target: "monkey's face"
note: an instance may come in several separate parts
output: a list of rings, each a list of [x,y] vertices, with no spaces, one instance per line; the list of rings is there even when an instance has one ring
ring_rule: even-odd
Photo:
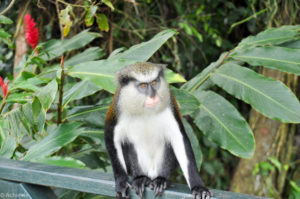
[[[147,73],[139,73],[134,71],[130,74],[130,78],[126,77],[127,78],[126,83],[121,86],[119,98],[119,105],[121,110],[130,114],[137,115],[146,113],[150,114],[159,112],[163,110],[170,102],[170,97],[168,85],[163,76],[162,68],[155,68]]]

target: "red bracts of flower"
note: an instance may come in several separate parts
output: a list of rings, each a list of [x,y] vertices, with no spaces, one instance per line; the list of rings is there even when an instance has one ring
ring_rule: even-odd
[[[3,97],[4,95],[3,99],[4,98],[6,97],[7,93],[8,82],[7,84],[4,83],[2,78],[0,76],[0,85],[2,89],[3,93]]]
[[[35,23],[33,18],[31,18],[30,14],[26,14],[24,18],[25,20],[25,36],[29,45],[30,45],[34,50],[36,46],[37,46],[40,34],[38,28],[36,27],[36,23]]]

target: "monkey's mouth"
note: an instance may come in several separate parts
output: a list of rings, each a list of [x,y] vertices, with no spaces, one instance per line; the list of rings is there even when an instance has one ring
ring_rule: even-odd
[[[146,100],[145,101],[144,106],[147,108],[153,108],[157,106],[160,102],[160,97],[157,95],[156,95],[153,97],[147,96]]]

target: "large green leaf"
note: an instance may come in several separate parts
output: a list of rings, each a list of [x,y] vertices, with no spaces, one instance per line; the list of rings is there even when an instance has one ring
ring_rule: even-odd
[[[181,88],[186,90],[189,91],[195,91],[199,87],[205,83],[203,82],[208,82],[207,79],[208,79],[211,72],[212,72],[223,62],[226,55],[226,53],[223,53],[220,57],[216,62],[213,62],[208,66],[200,73],[198,74],[190,80],[183,85],[182,86]]]
[[[280,46],[288,48],[299,49],[300,49],[300,40],[296,40],[298,41],[292,41],[281,44]]]
[[[97,105],[95,106],[78,106],[71,109],[66,112],[66,116],[64,119],[64,120],[73,121],[84,122],[87,126],[92,127],[104,128],[104,123],[106,112],[109,107],[110,106]]]
[[[100,34],[96,33],[88,32],[88,30],[84,30],[70,39],[58,40],[51,40],[43,45],[45,45],[45,50],[48,54],[41,57],[45,60],[50,60],[63,55],[63,53],[71,51],[83,47],[89,43],[96,38],[100,36]]]
[[[0,118],[0,146],[2,145],[8,134],[7,127],[7,120],[4,118]]]
[[[68,68],[81,63],[85,62],[92,61],[102,58],[105,54],[101,48],[97,47],[90,47],[84,51],[73,56],[69,59],[64,61],[64,66],[67,71],[68,69]],[[48,67],[43,70],[42,73],[39,74],[39,76],[48,76],[52,74],[55,74],[56,72],[61,70],[60,64],[55,64],[53,65]]]
[[[73,141],[82,131],[82,129],[78,128],[80,125],[80,123],[70,123],[68,124],[62,124],[60,125],[52,131],[47,133],[49,134],[48,135],[38,142],[29,148],[29,149],[26,154],[22,159],[22,160],[26,160],[28,161],[45,157],[50,155],[58,150],[62,147]]]
[[[31,134],[39,132],[43,132],[44,125],[46,117],[46,112],[43,110],[42,105],[40,101],[37,97],[33,97],[33,99],[28,102],[27,103],[16,108],[5,114],[8,124],[9,131],[19,142],[22,138],[26,134],[24,133]]]
[[[44,110],[45,111],[47,111],[50,107],[54,100],[58,89],[58,85],[57,84],[56,79],[55,79],[50,82],[50,83],[43,87],[39,89],[39,90],[36,94],[36,95],[39,99],[41,103]]]
[[[76,65],[66,73],[71,76],[80,78],[83,80],[89,80],[100,88],[102,88],[112,93],[114,93],[116,86],[114,82],[114,78],[117,71],[121,68],[127,65],[134,63],[136,61],[128,60],[124,61],[118,60],[106,61],[108,60],[101,60],[97,61],[91,61],[83,63]]]
[[[34,159],[33,162],[36,162],[46,164],[58,166],[70,167],[73,168],[84,168],[85,166],[85,165],[82,161],[75,159],[71,157],[53,156],[51,157],[45,157],[37,159]]]
[[[213,92],[209,91],[202,91],[193,93],[199,100],[201,104],[198,111],[196,113],[194,122],[203,132],[207,137],[218,144],[222,148],[226,149],[233,154],[242,157],[246,158],[250,158],[254,153],[255,143],[254,139],[253,134],[248,124],[232,104],[231,104],[225,99],[219,95]]]
[[[30,102],[32,99],[33,93],[29,92],[23,92],[21,93],[13,93],[9,95],[8,96],[6,100],[7,103],[19,103],[24,104],[22,103]]]
[[[63,101],[63,107],[65,107],[70,101],[80,99],[87,96],[91,95],[100,90],[101,89],[92,83],[86,80],[85,80],[78,83],[77,83],[68,90],[64,92]]]
[[[143,62],[148,60],[168,39],[176,33],[172,30],[166,30],[159,33],[150,40],[136,45],[123,52],[116,53],[108,58],[107,60],[92,61],[83,63],[76,65],[68,71],[68,75],[80,78],[84,80],[88,80],[92,82],[98,86],[110,92],[114,93],[116,86],[114,82],[115,73],[125,66],[131,64],[138,62]]]
[[[71,66],[79,64],[85,62],[96,60],[102,58],[105,54],[103,50],[101,48],[97,47],[92,47],[88,48],[82,52],[79,53],[73,56],[69,59],[64,61],[64,67],[67,68]],[[56,64],[46,68],[47,69],[42,72],[49,71],[54,71],[60,69],[60,64]]]
[[[0,150],[0,157],[3,158],[11,158],[17,146],[15,139],[11,136],[7,137],[6,138],[2,144]]]
[[[29,125],[27,121],[24,118],[24,116],[21,110],[21,108],[16,108],[6,114],[6,120],[7,118],[9,132],[10,132],[12,136],[16,138],[18,142],[22,139],[26,131],[27,132],[31,132],[31,129],[27,126]]]
[[[39,132],[43,132],[44,125],[46,116],[46,113],[42,106],[41,102],[40,101],[37,97],[34,97],[32,101],[32,102],[27,103],[22,106],[21,107],[21,111],[23,115],[22,120],[24,126],[28,126],[27,131],[29,132],[33,131],[35,133]]]
[[[71,57],[70,59],[66,60],[64,64],[66,67],[71,66],[84,62],[96,60],[101,58],[105,56],[105,52],[101,48],[97,47],[91,47],[82,52],[77,54],[77,55]]]
[[[144,42],[141,43],[133,46],[127,50],[126,51],[114,54],[114,56],[110,56],[109,59],[122,59],[140,61],[145,61],[149,59],[153,54],[155,52],[171,37],[177,32],[171,29],[167,29],[167,30],[162,31],[154,36],[151,40]]]
[[[300,123],[300,104],[298,100],[294,94],[282,82],[267,78],[251,70],[232,63],[229,63],[224,65],[213,73],[211,76],[212,81],[229,93],[242,100],[250,104],[258,111],[270,118],[279,120],[283,122]]]
[[[20,89],[28,91],[38,91],[39,89],[38,85],[46,83],[48,83],[48,80],[35,76],[29,78],[21,77],[24,75],[20,75],[18,79],[13,82],[10,88],[10,91],[17,90],[15,89]],[[26,73],[25,70],[22,74]]]
[[[232,56],[233,59],[244,61],[254,66],[262,66],[283,71],[285,72],[294,73],[298,75],[300,75],[300,49],[294,49],[272,46],[274,47],[259,47],[243,49],[237,50]]]
[[[90,129],[85,128],[83,133],[81,135],[82,138],[86,140],[89,144],[98,150],[100,149],[100,150],[104,151],[106,150],[104,146],[105,146],[104,141],[104,131],[103,129],[99,129],[89,128]]]
[[[175,97],[179,107],[182,115],[187,115],[191,113],[195,110],[200,106],[200,104],[197,98],[188,92],[182,89],[178,89],[174,87],[171,87],[171,90]]]
[[[180,75],[181,74],[176,73],[169,69],[166,69],[165,74],[166,81],[169,83],[182,83],[187,81]]]
[[[0,15],[0,24],[12,24],[13,22],[11,19],[3,15]]]
[[[255,36],[250,36],[244,39],[239,43],[238,47],[241,47],[253,45],[265,45],[272,44],[270,45],[280,44],[289,41],[297,39],[299,39],[299,33],[300,27],[299,25],[297,26],[283,26],[279,28],[271,28],[258,34]]]
[[[198,170],[200,170],[200,165],[201,167],[203,157],[202,152],[200,147],[198,138],[197,137],[194,133],[192,126],[188,123],[186,119],[183,119],[183,123],[188,137],[191,143],[192,148],[194,153],[197,166]]]

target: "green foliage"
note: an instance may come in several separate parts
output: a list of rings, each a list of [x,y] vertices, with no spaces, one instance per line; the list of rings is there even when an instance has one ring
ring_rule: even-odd
[[[24,160],[31,160],[38,159],[46,157],[59,150],[60,148],[73,141],[82,131],[83,130],[78,127],[82,124],[78,123],[72,123],[68,124],[62,124],[60,125],[52,131],[48,132],[48,135],[46,136],[40,141],[32,145],[25,155],[25,156],[20,159]]]
[[[71,11],[72,13],[72,8],[69,4],[65,9],[61,10],[59,18],[61,24],[63,28],[63,36],[65,37],[67,36],[69,32],[73,22],[72,22],[70,14]]]
[[[217,170],[221,176],[226,174],[217,154],[217,147],[227,150],[220,152],[225,161],[230,159],[227,151],[239,157],[249,158],[254,154],[255,144],[252,131],[232,99],[236,98],[250,105],[255,109],[270,118],[289,123],[300,123],[300,104],[295,95],[281,82],[263,76],[252,70],[261,66],[299,75],[300,67],[299,51],[300,47],[299,26],[283,26],[279,28],[271,28],[256,35],[247,37],[233,48],[233,44],[228,42],[228,38],[220,33],[227,26],[217,27],[216,22],[230,23],[248,11],[231,3],[211,2],[208,6],[202,3],[185,1],[168,2],[164,4],[173,9],[165,15],[181,16],[168,22],[159,17],[164,15],[164,7],[159,5],[159,9],[153,9],[153,1],[139,2],[139,9],[149,9],[154,17],[144,20],[142,15],[136,10],[136,16],[132,17],[115,6],[109,0],[95,1],[85,1],[81,18],[84,26],[90,28],[73,35],[72,29],[81,19],[74,14],[76,7],[72,4],[64,5],[60,13],[60,21],[63,27],[64,40],[53,39],[41,44],[37,47],[38,53],[32,52],[24,57],[15,69],[16,77],[10,77],[8,98],[2,100],[0,127],[0,157],[10,158],[78,168],[89,167],[110,171],[103,138],[104,118],[116,87],[114,78],[117,71],[129,64],[151,60],[170,63],[165,73],[168,83],[184,83],[179,89],[177,84],[170,88],[177,100],[183,116],[183,122],[192,146],[199,169],[204,158],[209,159],[202,169],[214,176]],[[0,16],[0,23],[5,26],[0,27],[0,39],[5,45],[5,49],[13,47],[12,35],[6,27],[14,22],[5,16]],[[280,172],[288,166],[282,165],[274,158],[270,158],[267,162],[257,165],[255,172],[264,175],[275,170]],[[118,48],[105,58],[107,50],[104,44],[114,38],[115,46],[127,46],[128,48]],[[165,29],[149,39],[149,26],[154,30],[169,26],[175,29]],[[235,10],[228,15],[223,11],[216,16],[211,15],[218,7]],[[296,199],[299,192],[297,184],[291,182],[290,187]],[[3,53],[1,45],[0,60],[8,61],[9,54]],[[118,14],[112,21],[107,12],[115,10]],[[57,60],[60,56],[65,57],[63,70]],[[59,106],[62,111],[62,123],[57,122]],[[107,40],[107,31],[111,30],[110,24],[114,24],[114,31]],[[234,48],[221,54],[220,50]],[[208,60],[218,60],[208,65]],[[216,185],[221,187],[219,178]],[[128,34],[124,35],[123,28]],[[95,32],[104,31],[100,34]]]
[[[242,100],[250,104],[258,111],[270,118],[279,120],[283,122],[300,123],[300,104],[298,100],[294,94],[284,84],[279,81],[274,80],[263,76],[249,69],[245,68],[230,62],[223,65],[218,69],[213,72],[210,77],[213,82],[223,89],[229,93]]]
[[[153,53],[159,49],[162,44],[176,33],[172,30],[166,30],[158,34],[149,41],[139,44],[123,52],[116,52],[106,59],[98,60],[105,55],[99,47],[94,47],[88,48],[81,53],[76,54],[63,62],[65,69],[61,68],[60,64],[56,64],[54,59],[65,54],[72,53],[77,49],[81,48],[88,44],[100,35],[85,30],[69,39],[59,40],[51,40],[38,46],[39,54],[32,52],[29,56],[24,57],[17,68],[18,74],[9,84],[9,93],[8,98],[2,101],[2,115],[3,119],[1,125],[1,146],[0,151],[1,157],[12,158],[16,158],[24,160],[50,164],[80,168],[87,166],[80,160],[76,159],[76,157],[82,158],[82,154],[93,156],[92,154],[97,153],[97,158],[93,157],[93,161],[101,162],[103,169],[107,164],[107,158],[103,159],[104,147],[103,137],[104,119],[108,104],[111,98],[101,100],[97,105],[85,106],[76,105],[77,101],[84,99],[104,89],[111,92],[115,89],[114,76],[117,71],[129,63],[134,63],[140,61],[145,61],[151,57]],[[82,76],[83,81],[78,81],[74,71],[81,73],[88,72],[92,75],[102,74],[105,68],[110,71],[109,75],[108,84],[94,84],[89,75]],[[185,81],[183,77],[178,74],[171,71],[167,70],[166,74],[170,82],[181,82]],[[63,112],[61,116],[64,124],[55,124],[58,112],[55,111],[59,106]],[[79,148],[74,151],[69,149],[71,147]],[[61,77],[68,81],[63,84]],[[54,64],[46,67],[50,62]],[[60,76],[63,73],[69,76]],[[82,71],[77,70],[82,66]],[[94,71],[89,71],[90,67]],[[59,89],[63,86],[62,91]]]
[[[85,15],[85,23],[87,27],[88,27],[92,26],[96,18],[97,25],[100,31],[103,31],[108,32],[109,30],[109,25],[107,17],[104,13],[97,13],[97,11],[99,11],[97,3],[92,1],[85,1],[85,7],[87,11]],[[110,0],[102,0],[101,3],[104,4],[108,7],[113,11],[114,9],[114,7]]]
[[[112,93],[114,93],[116,86],[114,83],[115,74],[123,67],[127,65],[139,62],[147,61],[161,46],[164,42],[175,34],[175,31],[171,30],[166,30],[161,32],[155,36],[150,40],[134,46],[129,49],[125,51],[112,54],[108,59],[104,60],[93,61],[86,63],[82,63],[74,66],[68,71],[68,75],[90,81],[99,87]],[[173,82],[177,80],[181,81],[182,78],[173,78]],[[168,78],[172,79],[171,77]]]
[[[283,122],[300,123],[300,105],[299,101],[293,93],[283,84],[279,81],[264,77],[249,69],[244,68],[237,64],[234,60],[244,61],[251,65],[256,66],[261,65],[267,67],[298,74],[297,69],[300,65],[296,55],[298,50],[276,46],[285,42],[293,41],[300,38],[298,37],[299,26],[286,26],[281,28],[268,30],[261,33],[243,40],[235,49],[222,55],[217,62],[211,64],[199,74],[182,86],[182,88],[193,93],[200,100],[200,111],[195,117],[196,125],[208,136],[222,147],[234,154],[243,157],[250,157],[254,150],[254,141],[251,130],[235,109],[228,102],[224,104],[219,96],[213,93],[207,94],[202,90],[208,88],[215,84],[222,88],[227,92],[253,106],[256,110],[273,119],[279,120]],[[245,52],[252,52],[253,57],[245,55]],[[214,95],[214,97],[208,98],[210,95]],[[210,104],[210,108],[206,106]],[[237,135],[241,133],[244,135]]]
[[[56,64],[44,69],[43,65],[57,57],[85,46],[100,35],[85,30],[70,39],[61,40],[51,40],[41,45],[39,55],[30,55],[19,67],[20,73],[10,85],[9,89],[10,95],[6,102],[6,108],[11,103],[16,102],[20,103],[18,107],[11,110],[2,112],[3,116],[7,119],[7,127],[20,143],[23,137],[34,137],[39,141],[30,147],[22,159],[26,160],[43,159],[44,161],[53,163],[61,161],[67,164],[67,160],[60,158],[51,159],[49,155],[54,153],[71,142],[80,135],[80,124],[103,131],[104,114],[108,106],[103,100],[99,105],[91,106],[74,106],[74,101],[82,99],[102,90],[114,93],[116,86],[114,82],[115,73],[123,67],[133,63],[146,61],[170,38],[177,32],[170,30],[166,30],[161,32],[148,41],[136,45],[125,51],[118,49],[106,59],[97,60],[103,56],[101,49],[93,47],[87,49],[64,62],[66,70],[63,72],[68,75],[69,82],[64,87],[61,105],[63,112],[63,121],[68,123],[56,127],[51,121],[48,125],[47,120],[52,121],[57,116],[49,111],[58,101],[61,68]],[[298,39],[297,32],[299,27],[291,26],[286,26],[281,28],[268,30],[245,39],[233,50],[222,54],[219,59],[183,85],[181,89],[171,88],[178,101],[182,114],[192,116],[195,125],[211,140],[221,147],[238,156],[248,158],[252,156],[255,146],[252,131],[245,120],[232,104],[224,98],[212,91],[205,91],[215,84],[222,88],[231,95],[250,104],[258,111],[271,118],[286,122],[298,123],[300,119],[300,105],[298,100],[290,90],[280,82],[264,77],[249,69],[242,67],[242,61],[238,65],[235,60],[244,61],[253,66],[260,65],[267,67],[276,67],[278,62],[271,59],[275,57],[284,60],[277,69],[297,73],[296,69],[299,65],[296,57],[297,49],[292,49],[285,47],[275,46]],[[166,75],[168,82],[185,82],[184,78],[168,69]],[[192,142],[193,147],[197,155],[198,167],[202,155],[197,153],[200,143]],[[193,137],[192,128],[185,120],[185,125],[188,129],[189,137]],[[42,71],[37,76],[35,66],[40,62]],[[66,136],[62,142],[57,142],[53,145],[51,140]],[[68,121],[77,121],[81,123],[72,124],[69,130]],[[90,7],[91,17],[96,13],[95,8]],[[246,58],[246,53],[256,55],[256,57]],[[40,152],[40,146],[45,146],[45,152]],[[52,73],[56,78],[51,81]],[[11,142],[11,149],[16,147]],[[75,78],[79,78],[83,80],[78,82]],[[9,145],[2,148],[9,148]]]
[[[84,30],[70,39],[58,40],[51,40],[43,44],[41,44],[45,53],[39,56],[46,61],[51,60],[58,57],[63,55],[64,53],[81,48],[85,46],[90,43],[94,39],[99,37],[101,35],[98,33],[94,33],[87,31],[89,30]]]
[[[288,199],[296,199],[300,197],[300,186],[295,183],[294,181],[290,181],[291,193],[292,194],[290,194]]]

